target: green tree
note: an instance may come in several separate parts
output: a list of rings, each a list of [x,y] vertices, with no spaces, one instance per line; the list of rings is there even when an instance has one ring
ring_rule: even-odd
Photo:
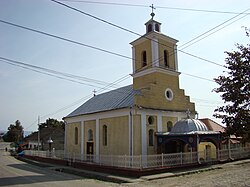
[[[45,123],[41,123],[39,126],[40,130],[44,128],[47,128],[60,127],[64,129],[64,123],[63,121],[59,121],[56,119],[51,118],[47,119]]]
[[[14,126],[14,124],[10,124],[9,128],[8,126],[8,130],[7,132],[4,136],[4,138],[3,136],[4,141],[12,142],[16,142],[17,143],[21,140],[23,139],[23,128],[20,121],[18,120],[17,119]]]
[[[229,56],[225,59],[227,71],[222,75],[214,79],[219,85],[219,87],[214,89],[215,93],[220,93],[225,105],[217,108],[214,115],[217,118],[222,118],[222,123],[226,125],[226,135],[234,135],[242,137],[242,142],[250,141],[250,45],[248,44],[245,46],[237,44],[237,51],[229,52],[224,52]]]

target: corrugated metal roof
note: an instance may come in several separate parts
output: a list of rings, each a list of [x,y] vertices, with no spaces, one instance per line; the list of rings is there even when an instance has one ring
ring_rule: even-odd
[[[111,110],[122,108],[130,107],[134,105],[134,95],[138,94],[141,92],[139,91],[133,90],[133,85],[129,85],[115,90],[98,95],[95,96],[90,99],[67,116],[65,117],[73,117],[75,116],[87,114],[99,112]]]

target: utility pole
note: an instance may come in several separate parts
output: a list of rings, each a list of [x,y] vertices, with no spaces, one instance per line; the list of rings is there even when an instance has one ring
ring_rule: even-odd
[[[38,116],[38,152],[40,149],[40,116]]]

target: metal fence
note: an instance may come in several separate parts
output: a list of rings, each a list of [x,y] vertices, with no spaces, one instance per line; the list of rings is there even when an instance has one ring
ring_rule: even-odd
[[[217,150],[211,150],[208,152],[205,150],[201,152],[193,152],[179,153],[167,154],[145,155],[137,155],[133,156],[125,155],[90,155],[71,153],[65,153],[61,150],[52,151],[52,152],[47,151],[43,151],[25,150],[25,155],[35,156],[42,157],[65,160],[67,161],[70,166],[73,163],[88,163],[95,164],[103,166],[110,166],[117,167],[138,169],[157,168],[170,167],[186,165],[193,164],[197,164],[211,162],[223,161],[233,159],[239,159],[246,158],[250,156],[250,147],[240,147],[240,148]]]

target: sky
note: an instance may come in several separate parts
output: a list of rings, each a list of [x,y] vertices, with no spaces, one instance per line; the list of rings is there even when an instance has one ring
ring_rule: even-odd
[[[16,120],[20,121],[25,131],[37,131],[38,117],[42,123],[48,118],[53,118],[61,120],[92,96],[94,89],[99,94],[120,87],[132,84],[132,59],[132,51],[130,43],[139,37],[139,36],[113,26],[102,21],[61,5],[50,0],[0,0],[0,125],[0,130],[6,130],[10,124],[14,124]],[[225,51],[236,50],[235,43],[245,44],[250,42],[245,35],[244,25],[250,27],[250,16],[242,13],[250,13],[250,0],[236,0],[180,0],[174,1],[166,0],[162,1],[156,0],[147,1],[137,0],[98,0],[94,1],[72,0],[59,1],[83,12],[114,24],[126,29],[142,35],[145,34],[145,24],[150,18],[151,8],[149,7],[152,3],[156,7],[154,19],[162,23],[161,29],[162,33],[178,40],[178,63],[180,74],[180,86],[195,104],[200,118],[209,118],[220,123],[219,119],[213,117],[214,109],[224,104],[219,94],[211,91],[219,85],[211,80],[223,74],[226,56]],[[206,37],[184,49],[180,46],[199,36],[204,33]],[[8,24],[6,22],[26,27],[56,36],[62,37],[61,39],[35,32]],[[50,76],[48,70],[52,70],[63,73]],[[112,87],[100,89],[113,82]],[[62,38],[77,42],[78,44],[63,40]],[[65,73],[70,74],[71,78],[65,77]],[[28,67],[19,63],[34,65]],[[98,50],[87,46],[91,46],[103,50]],[[37,69],[37,67],[46,68],[46,70]],[[72,74],[81,77],[72,78]],[[115,55],[110,52],[120,55]]]

